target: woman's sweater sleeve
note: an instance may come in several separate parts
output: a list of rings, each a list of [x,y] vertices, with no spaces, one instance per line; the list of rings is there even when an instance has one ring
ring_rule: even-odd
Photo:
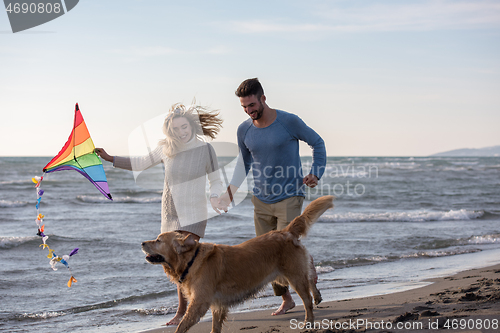
[[[220,196],[223,191],[223,185],[221,180],[220,175],[217,158],[214,148],[208,143],[208,148],[209,158],[207,162],[207,169],[206,169],[209,182],[210,190],[210,195],[217,194],[215,195]]]
[[[158,164],[162,161],[162,150],[163,146],[158,146],[155,150],[151,152],[147,155],[138,157],[125,157],[115,156],[113,159],[113,166],[115,167],[132,171],[140,171],[145,170]]]

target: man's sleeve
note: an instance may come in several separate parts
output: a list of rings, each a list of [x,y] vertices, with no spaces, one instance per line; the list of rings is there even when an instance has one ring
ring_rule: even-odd
[[[319,181],[324,173],[326,166],[326,150],[324,141],[313,129],[306,125],[304,121],[299,117],[295,115],[292,115],[291,124],[292,130],[295,136],[300,140],[305,142],[309,145],[313,152],[313,161],[310,173],[316,176]]]

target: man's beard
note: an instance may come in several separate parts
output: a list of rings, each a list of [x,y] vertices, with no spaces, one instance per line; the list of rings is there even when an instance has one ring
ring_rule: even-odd
[[[259,120],[263,115],[264,107],[261,102],[259,108],[256,112],[256,114],[255,118],[252,118],[252,120]]]

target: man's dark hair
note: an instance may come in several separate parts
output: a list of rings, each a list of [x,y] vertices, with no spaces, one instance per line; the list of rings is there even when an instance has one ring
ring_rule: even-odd
[[[261,84],[258,79],[259,78],[252,78],[244,81],[240,84],[235,93],[237,97],[247,97],[253,95],[255,95],[259,100],[263,94],[264,96],[264,91]]]

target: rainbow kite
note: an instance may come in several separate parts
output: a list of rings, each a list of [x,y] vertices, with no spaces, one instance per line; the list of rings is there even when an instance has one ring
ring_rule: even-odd
[[[74,124],[73,129],[66,143],[61,150],[58,155],[53,158],[43,169],[44,173],[49,173],[57,171],[70,170],[74,170],[79,172],[85,177],[105,196],[110,200],[112,199],[107,182],[106,176],[101,161],[94,151],[95,147],[91,138],[84,120],[79,109],[78,104],[76,104],[75,109]]]
[[[101,193],[111,200],[113,200],[109,192],[107,181],[102,164],[98,156],[94,152],[95,147],[77,104],[76,103],[73,129],[66,143],[58,154],[43,168],[44,174],[57,171],[68,170],[75,170],[79,172],[97,187]],[[41,183],[44,177],[36,177],[32,178],[35,185],[37,196],[36,210],[37,216],[35,221],[38,228],[37,235],[42,237],[42,249],[48,249],[49,253],[47,257],[53,270],[57,270],[56,265],[60,263],[66,266],[71,275],[67,284],[70,288],[73,283],[77,282],[72,273],[68,262],[71,257],[78,253],[79,249],[75,248],[67,255],[57,256],[55,250],[50,248],[47,242],[48,237],[45,233],[45,227],[43,220],[45,216],[40,213],[40,206],[42,197],[45,191],[41,189]]]

